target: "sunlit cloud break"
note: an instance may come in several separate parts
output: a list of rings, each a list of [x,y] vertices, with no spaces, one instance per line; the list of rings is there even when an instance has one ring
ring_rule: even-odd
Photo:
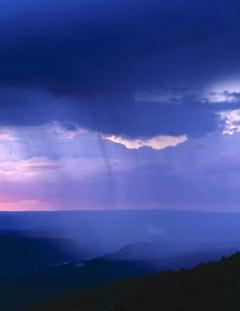
[[[237,81],[228,81],[215,86],[210,89],[206,97],[207,101],[211,103],[236,103],[240,101],[240,83],[237,79]]]
[[[223,111],[219,113],[220,118],[224,123],[223,132],[221,133],[231,135],[238,133],[240,133],[240,109],[234,109],[236,110]]]
[[[139,149],[143,147],[147,147],[158,150],[165,149],[169,147],[174,147],[178,145],[179,144],[186,142],[188,139],[187,135],[173,136],[163,135],[157,136],[147,139],[142,138],[136,139],[132,139],[120,136],[114,135],[103,135],[102,138],[111,141],[111,142],[123,145],[128,149]]]
[[[210,103],[235,103],[239,101],[239,93],[232,93],[225,91],[221,92],[211,92],[207,98]]]

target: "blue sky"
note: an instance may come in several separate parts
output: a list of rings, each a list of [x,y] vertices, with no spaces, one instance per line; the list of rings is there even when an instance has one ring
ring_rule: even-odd
[[[238,1],[146,1],[58,1],[2,1],[0,5],[0,160],[0,210],[157,208],[220,211],[238,211],[239,194],[240,100],[240,65],[239,61],[240,45],[239,41],[240,25],[238,14],[240,7]]]

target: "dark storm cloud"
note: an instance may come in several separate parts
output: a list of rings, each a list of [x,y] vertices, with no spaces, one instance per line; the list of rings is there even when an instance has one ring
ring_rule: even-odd
[[[214,80],[238,71],[238,56],[240,51],[239,34],[240,23],[238,16],[240,5],[237,1],[172,1],[112,1],[108,0],[98,1],[50,1],[42,0],[37,2],[29,1],[2,1],[0,7],[0,88],[0,113],[1,123],[16,124],[33,124],[45,122],[54,119],[65,121],[71,120],[78,122],[83,126],[110,133],[117,133],[132,136],[149,136],[157,134],[176,134],[201,135],[216,128],[215,108],[207,103],[203,104],[196,96],[188,97],[183,96],[177,106],[165,102],[135,101],[136,94],[154,89],[160,92],[167,85],[174,93],[179,84],[198,93]]]

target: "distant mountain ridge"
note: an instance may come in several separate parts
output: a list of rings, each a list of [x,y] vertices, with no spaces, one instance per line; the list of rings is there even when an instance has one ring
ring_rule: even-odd
[[[222,254],[228,255],[237,251],[240,249],[240,242],[235,242],[201,243],[186,242],[176,241],[176,242],[165,240],[158,240],[160,241],[142,242],[138,242],[131,244],[125,246],[118,251],[113,253],[106,254],[102,256],[103,259],[112,260],[145,260],[165,258],[169,258],[179,256],[185,256],[197,253],[201,253],[222,252]]]
[[[60,237],[75,240],[80,247],[90,247],[99,256],[105,253],[114,252],[126,245],[143,241],[153,241],[163,239],[170,241],[202,242],[235,241],[239,239],[240,213],[217,213],[169,210],[162,210],[123,210],[101,211],[70,211],[48,212],[4,212],[0,213],[0,230],[9,230],[35,232],[45,232],[50,236]]]

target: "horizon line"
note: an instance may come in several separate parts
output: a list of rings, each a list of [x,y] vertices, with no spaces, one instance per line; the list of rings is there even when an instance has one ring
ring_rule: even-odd
[[[123,209],[73,209],[69,210],[65,209],[47,210],[1,210],[0,213],[52,213],[61,213],[82,212],[121,212],[126,211],[124,212],[131,211],[137,211],[135,212],[146,211],[152,212],[154,211],[171,212],[196,213],[217,214],[240,214],[240,211],[218,211],[198,210],[180,209],[176,209],[156,208],[130,208],[126,209],[122,208]]]

